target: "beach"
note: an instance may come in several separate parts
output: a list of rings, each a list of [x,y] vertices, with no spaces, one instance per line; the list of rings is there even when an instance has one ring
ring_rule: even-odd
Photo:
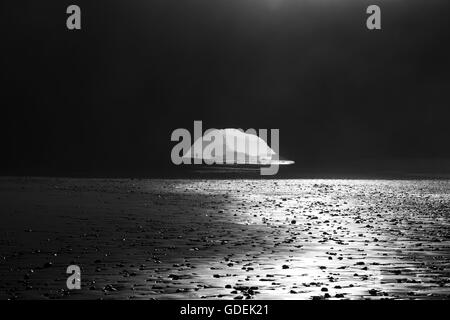
[[[450,298],[450,180],[442,180],[200,180],[99,179],[0,177],[0,299],[446,299]],[[78,265],[81,270],[81,290],[69,290],[66,285],[68,265]]]

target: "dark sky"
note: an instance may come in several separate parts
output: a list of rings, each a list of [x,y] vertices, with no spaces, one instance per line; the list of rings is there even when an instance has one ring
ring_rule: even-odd
[[[1,111],[2,175],[171,176],[175,170],[170,161],[170,133],[179,126],[193,131],[193,120],[202,120],[205,128],[280,128],[280,155],[297,162],[289,171],[293,177],[311,173],[353,173],[375,176],[381,172],[411,172],[450,173],[450,79],[450,20],[447,13],[450,6],[447,0],[393,0],[377,1],[343,0],[180,0],[11,1],[1,3]],[[378,4],[382,10],[382,31],[370,31],[365,28],[366,9],[369,4]],[[82,9],[82,31],[66,30],[66,6],[77,3]]]

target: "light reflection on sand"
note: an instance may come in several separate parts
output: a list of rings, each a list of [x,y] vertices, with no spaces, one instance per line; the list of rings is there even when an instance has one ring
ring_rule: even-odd
[[[450,295],[449,282],[450,270],[449,181],[302,180],[150,180],[26,179],[2,178],[0,182],[2,224],[0,228],[0,298],[94,298],[173,299],[188,298],[317,299],[446,298]],[[65,268],[74,262],[82,267],[83,289],[77,292],[65,291]],[[44,267],[50,261],[52,267]]]

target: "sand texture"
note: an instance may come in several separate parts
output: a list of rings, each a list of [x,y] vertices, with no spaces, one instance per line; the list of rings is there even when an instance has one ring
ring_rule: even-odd
[[[446,299],[450,297],[450,181],[306,180],[135,180],[38,178],[0,178],[0,299],[323,299]],[[73,264],[81,267],[81,290],[68,290],[66,286],[66,268]]]

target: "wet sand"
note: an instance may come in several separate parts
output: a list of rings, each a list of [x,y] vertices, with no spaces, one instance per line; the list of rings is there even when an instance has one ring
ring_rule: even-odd
[[[0,178],[0,299],[323,299],[448,299],[450,295],[450,181],[302,180],[134,180],[30,178]],[[81,266],[82,289],[69,291],[66,287],[66,267],[72,264]]]

